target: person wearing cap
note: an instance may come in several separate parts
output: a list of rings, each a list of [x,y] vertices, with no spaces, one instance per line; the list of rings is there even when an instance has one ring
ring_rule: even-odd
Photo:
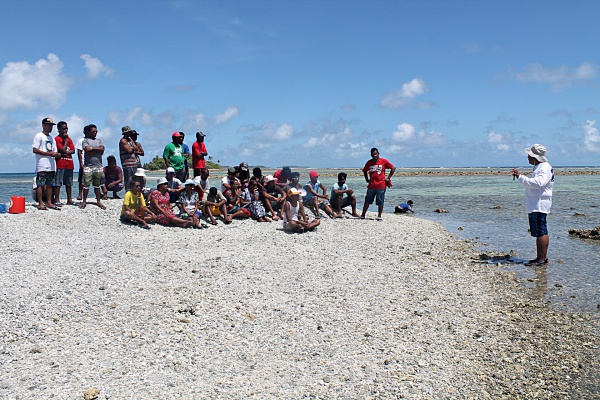
[[[276,185],[276,179],[271,175],[267,175],[265,178],[265,185],[261,193],[261,197],[266,210],[271,213],[272,219],[275,221],[279,221],[280,216],[277,214],[281,212],[286,198],[286,194],[282,188]]]
[[[199,194],[194,189],[197,184],[193,179],[189,179],[184,182],[184,190],[181,192],[177,201],[177,205],[180,210],[180,218],[192,221],[195,228],[206,228],[207,224],[201,224],[200,219],[202,215],[201,211],[199,210],[200,202]]]
[[[60,189],[64,184],[67,197],[67,205],[73,205],[72,193],[73,177],[74,164],[72,156],[75,152],[75,147],[71,139],[68,134],[68,127],[67,122],[61,121],[57,124],[58,134],[55,138],[57,149],[61,156],[56,161],[57,172],[56,179],[56,185],[54,189],[55,202],[60,203]]]
[[[158,223],[166,226],[172,224],[181,227],[191,227],[193,223],[185,220],[176,216],[172,210],[168,190],[168,183],[166,178],[159,178],[157,181],[157,187],[155,191],[151,192],[149,196],[150,210],[156,215],[156,219]]]
[[[238,171],[238,178],[242,187],[244,188],[247,187],[250,178],[250,174],[249,167],[247,162],[242,162],[239,164]]]
[[[367,211],[369,207],[373,202],[375,200],[378,207],[378,213],[377,220],[381,222],[384,205],[386,188],[391,186],[391,178],[395,171],[394,165],[384,158],[380,157],[379,152],[377,148],[371,148],[371,159],[367,161],[362,170],[366,181],[368,184],[362,213],[360,218],[364,219]],[[386,169],[390,170],[389,174],[386,179]]]
[[[287,231],[302,233],[306,231],[313,231],[320,223],[320,219],[314,219],[313,221],[309,222],[308,218],[304,210],[304,207],[301,201],[299,201],[300,197],[305,195],[307,193],[302,189],[290,188],[287,193],[287,200],[283,206],[283,214],[282,216],[284,229]]]
[[[525,149],[528,159],[529,164],[533,165],[533,172],[531,177],[522,174],[516,169],[512,169],[512,175],[525,187],[526,203],[526,210],[528,214],[529,224],[531,235],[536,238],[536,258],[524,264],[528,266],[547,266],[549,262],[547,255],[549,244],[549,238],[546,219],[551,210],[554,179],[554,172],[546,157],[546,148],[540,144],[535,144],[530,148]]]
[[[192,146],[192,163],[194,178],[201,175],[201,170],[206,167],[206,162],[205,158],[208,154],[204,141],[206,135],[200,131],[196,133],[196,140]]]
[[[52,203],[53,186],[56,179],[56,158],[61,155],[57,150],[56,142],[50,134],[55,124],[51,118],[44,118],[42,121],[42,132],[37,133],[34,137],[32,146],[36,159],[36,191],[39,210],[45,210],[49,209],[59,210],[59,207]],[[46,199],[46,202],[43,201],[43,195]]]
[[[318,180],[319,174],[315,171],[310,171],[309,175],[310,179],[304,187],[306,194],[303,198],[303,203],[308,206],[313,207],[317,219],[321,218],[319,209],[323,209],[330,218],[335,218],[334,212],[329,204],[329,198],[326,187]],[[319,194],[319,189],[322,189],[322,194]]]
[[[361,217],[356,212],[356,198],[353,194],[353,190],[349,188],[347,184],[346,185],[347,174],[341,171],[338,175],[338,181],[333,185],[330,197],[330,199],[334,213],[338,218],[342,218],[343,214],[342,209],[350,205],[352,209],[352,216],[356,218]]]
[[[140,183],[142,192],[143,196],[144,194],[145,199],[148,199],[148,195],[149,195],[151,191],[146,185],[147,181],[146,182],[146,177],[145,170],[142,168],[137,168],[135,173],[134,174],[131,179],[132,182],[136,182]]]
[[[224,176],[221,180],[221,191],[224,195],[228,195],[225,193],[228,192],[231,187],[231,182],[237,179],[237,169],[234,167],[229,167],[227,170],[227,175]]]
[[[183,139],[178,131],[172,134],[172,142],[166,145],[163,152],[163,158],[165,162],[167,168],[172,167],[175,172],[175,176],[182,182],[186,180],[185,175],[186,174],[185,167],[185,160],[184,149],[182,145]]]
[[[104,152],[105,148],[101,139],[97,139],[98,130],[96,125],[90,124],[84,127],[84,138],[82,145],[84,153],[83,196],[82,203],[78,206],[83,209],[87,204],[87,198],[89,191],[89,185],[93,186],[97,201],[97,206],[102,209],[106,209],[101,200],[103,196],[101,193],[101,188],[105,183],[105,179],[102,161],[102,156]]]
[[[398,204],[395,208],[395,213],[405,213],[409,212],[414,213],[413,207],[413,202],[412,200],[408,200],[406,203],[402,203]]]
[[[138,167],[138,160],[136,152],[138,149],[131,136],[132,130],[128,125],[121,128],[123,137],[119,141],[119,152],[123,176],[123,181],[125,185],[128,185],[133,175]]]
[[[168,184],[168,190],[170,198],[171,203],[176,203],[179,198],[180,194],[185,188],[181,180],[175,177],[175,171],[173,167],[168,167],[166,170],[166,177]]]

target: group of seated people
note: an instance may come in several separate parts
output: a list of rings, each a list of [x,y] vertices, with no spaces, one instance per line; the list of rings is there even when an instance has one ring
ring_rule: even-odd
[[[175,177],[174,168],[167,168],[165,177],[158,178],[156,189],[147,189],[144,169],[139,168],[133,176],[123,201],[121,220],[127,223],[137,223],[145,229],[149,229],[149,223],[155,223],[202,229],[209,226],[202,221],[217,225],[217,216],[227,225],[235,219],[251,218],[258,222],[268,222],[282,220],[286,230],[299,233],[314,230],[320,223],[321,209],[331,218],[343,218],[343,208],[351,206],[353,217],[359,218],[356,209],[356,197],[346,183],[347,174],[342,171],[328,196],[326,187],[319,181],[317,171],[310,171],[310,180],[303,186],[299,184],[300,174],[287,167],[278,170],[272,175],[263,176],[260,168],[254,168],[251,175],[247,163],[243,162],[238,166],[229,168],[226,176],[221,179],[220,187],[209,185],[210,171],[205,168],[199,170],[199,175],[183,182]],[[312,208],[316,217],[311,221],[304,210],[305,206]]]

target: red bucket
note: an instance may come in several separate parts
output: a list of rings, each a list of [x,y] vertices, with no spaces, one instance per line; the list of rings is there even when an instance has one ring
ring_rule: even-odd
[[[12,196],[11,198],[11,202],[9,210],[9,213],[14,214],[26,213],[25,212],[25,197],[21,196]]]

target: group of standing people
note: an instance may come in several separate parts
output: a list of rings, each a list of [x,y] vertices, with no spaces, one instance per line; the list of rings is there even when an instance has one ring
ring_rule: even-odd
[[[119,144],[120,157],[123,168],[118,167],[115,156],[107,157],[107,166],[103,165],[102,159],[105,149],[103,141],[97,137],[98,129],[96,125],[92,124],[86,125],[83,130],[84,136],[74,144],[72,139],[69,135],[67,122],[63,121],[56,123],[50,118],[43,118],[42,123],[42,131],[35,135],[32,145],[36,160],[36,177],[34,181],[34,190],[39,210],[60,210],[63,204],[60,200],[60,189],[64,185],[67,197],[66,205],[74,205],[72,189],[75,165],[73,155],[76,154],[79,165],[78,181],[79,189],[77,200],[81,201],[79,207],[84,209],[87,205],[87,200],[90,185],[93,186],[98,207],[105,209],[102,200],[107,200],[109,191],[113,191],[113,198],[119,198],[117,193],[123,189],[137,169],[141,168],[141,162],[139,157],[144,155],[144,151],[141,145],[137,140],[138,133],[127,126],[122,128],[123,137]],[[58,134],[55,138],[51,134],[55,125],[57,126]]]

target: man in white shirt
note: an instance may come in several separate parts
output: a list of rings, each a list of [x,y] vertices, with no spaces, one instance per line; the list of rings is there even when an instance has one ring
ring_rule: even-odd
[[[35,135],[32,145],[34,153],[36,157],[36,183],[37,185],[36,192],[38,203],[38,210],[45,210],[49,209],[60,210],[57,206],[52,203],[52,194],[53,188],[56,178],[56,158],[60,155],[57,150],[56,142],[50,134],[55,124],[51,118],[44,118],[42,121],[42,132]],[[42,201],[45,195],[46,202]]]
[[[534,166],[533,172],[531,177],[524,176],[516,169],[512,170],[513,177],[518,178],[519,182],[525,187],[526,199],[526,207],[529,218],[531,236],[536,237],[536,258],[524,264],[528,266],[547,266],[549,262],[547,257],[547,253],[549,245],[549,239],[546,221],[546,216],[550,213],[550,209],[552,204],[552,197],[554,178],[554,174],[553,169],[545,156],[546,152],[546,148],[540,144],[534,144],[531,148],[527,148],[525,151],[528,156],[528,162]]]

